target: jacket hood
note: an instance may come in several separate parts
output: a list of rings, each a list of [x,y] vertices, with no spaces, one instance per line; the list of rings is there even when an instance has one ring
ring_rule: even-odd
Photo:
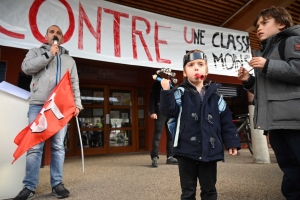
[[[275,38],[279,38],[278,39],[282,37],[298,36],[300,36],[300,25],[296,25],[294,26],[293,26],[284,30],[283,30],[275,36],[277,37]]]
[[[69,56],[69,51],[64,48],[65,47],[59,46],[60,52],[62,54],[68,54]],[[42,44],[40,48],[43,48],[48,50],[49,51],[51,47],[52,46],[47,43],[43,44]]]

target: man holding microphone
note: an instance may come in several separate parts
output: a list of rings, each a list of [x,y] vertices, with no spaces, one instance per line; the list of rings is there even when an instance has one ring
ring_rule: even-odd
[[[53,90],[67,71],[69,71],[71,76],[72,86],[76,108],[74,111],[74,116],[78,116],[79,112],[82,108],[80,96],[79,83],[76,64],[72,57],[68,55],[68,51],[59,45],[63,43],[63,34],[60,28],[56,25],[52,25],[47,30],[45,37],[47,42],[41,46],[42,47],[30,49],[25,58],[22,64],[22,70],[25,74],[33,76],[30,86],[30,95],[28,116],[29,124],[33,122],[38,115],[44,104]],[[51,156],[50,171],[52,194],[58,198],[64,198],[68,197],[70,193],[64,186],[62,181],[63,175],[63,165],[65,156],[64,139],[67,129],[67,125],[50,138],[51,142]],[[45,142],[41,142],[27,151],[26,160],[26,174],[23,181],[24,187],[22,191],[13,199],[17,200],[27,200],[35,198],[35,191],[38,184],[41,161],[43,151],[43,147]]]

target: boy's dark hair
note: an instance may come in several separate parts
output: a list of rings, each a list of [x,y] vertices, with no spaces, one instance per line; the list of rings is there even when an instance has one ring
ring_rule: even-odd
[[[293,21],[291,16],[287,11],[286,9],[282,7],[278,7],[272,6],[272,7],[265,9],[261,10],[259,13],[256,17],[253,23],[254,27],[258,26],[257,25],[258,19],[261,17],[265,20],[271,17],[275,19],[275,22],[280,23],[285,25],[285,29],[290,27],[293,26]]]

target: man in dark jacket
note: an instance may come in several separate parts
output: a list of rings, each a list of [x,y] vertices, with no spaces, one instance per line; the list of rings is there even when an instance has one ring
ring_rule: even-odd
[[[276,156],[278,164],[284,174],[281,188],[282,192],[286,199],[293,200],[300,199],[300,25],[293,26],[292,16],[282,7],[271,7],[260,12],[254,22],[257,31],[257,35],[262,45],[262,50],[253,52],[254,56],[249,63],[254,69],[255,73],[255,77],[249,74],[247,70],[241,68],[238,73],[239,79],[243,81],[244,88],[254,93],[255,110],[254,117],[254,128],[269,131],[270,135],[270,142]]]
[[[160,82],[157,81],[153,84],[152,89],[150,95],[149,112],[151,119],[154,119],[154,131],[152,143],[152,150],[150,155],[152,160],[152,167],[158,167],[158,158],[159,160],[158,152],[161,135],[164,127],[165,127],[167,136],[167,142],[166,146],[167,152],[167,158],[166,163],[169,164],[177,164],[177,160],[176,159],[172,157],[173,149],[173,145],[171,133],[169,131],[167,127],[167,124],[168,118],[161,114],[159,110],[160,93],[161,87]]]

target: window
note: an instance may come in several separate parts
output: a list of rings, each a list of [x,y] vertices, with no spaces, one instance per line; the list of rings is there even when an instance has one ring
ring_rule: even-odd
[[[0,60],[0,82],[5,81],[6,71],[6,62],[1,62]]]
[[[18,87],[19,87],[25,90],[30,92],[30,85],[32,78],[32,76],[30,75],[26,75],[25,73],[21,73],[20,71],[18,79]]]

